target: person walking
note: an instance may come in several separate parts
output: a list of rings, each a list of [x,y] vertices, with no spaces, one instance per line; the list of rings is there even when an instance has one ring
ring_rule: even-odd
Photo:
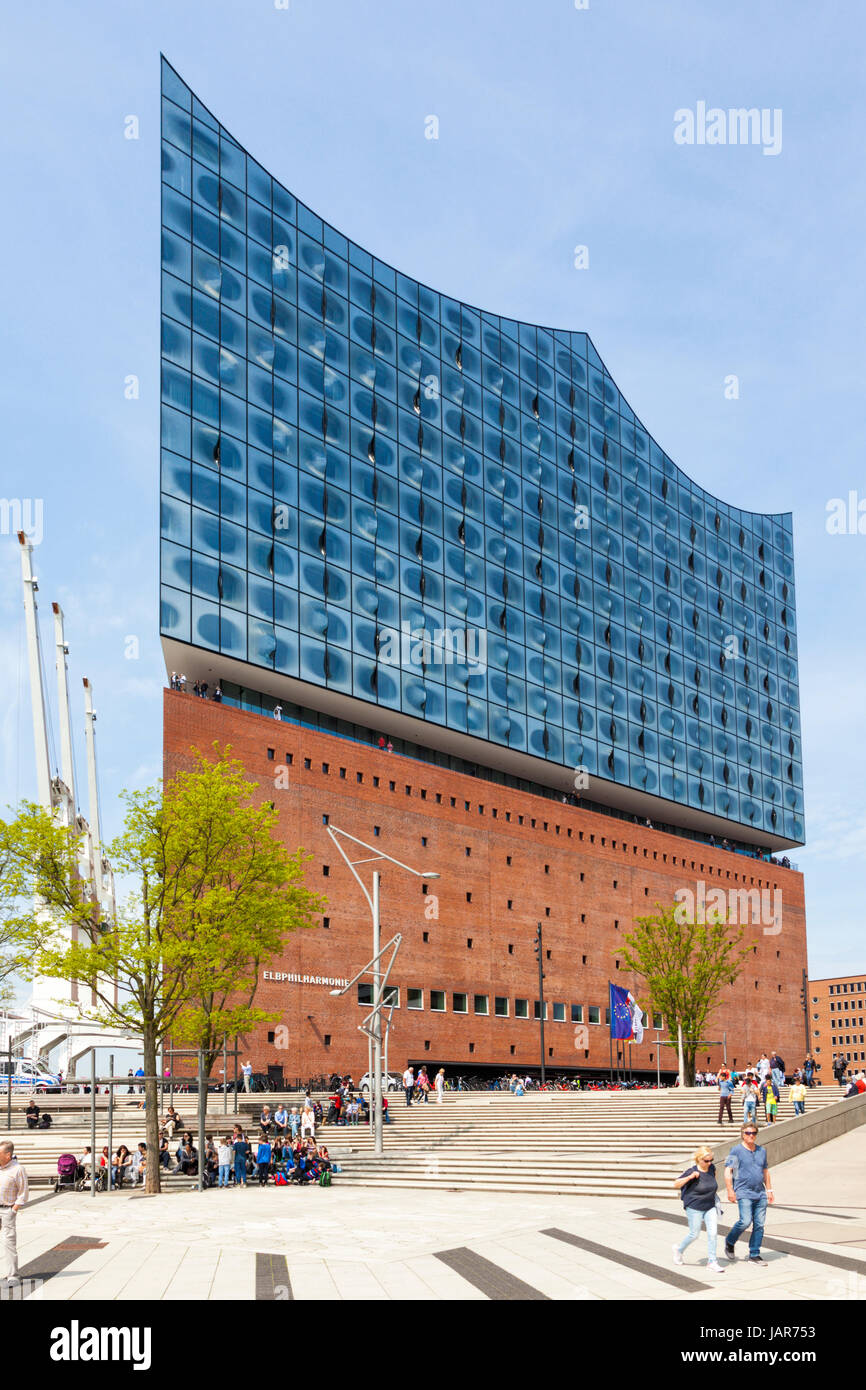
[[[774,1050],[770,1059],[770,1068],[773,1080],[775,1082],[777,1092],[780,1092],[785,1083],[786,1075],[785,1063],[778,1053]]]
[[[14,1155],[14,1144],[8,1140],[0,1142],[0,1233],[7,1266],[5,1285],[11,1288],[20,1284],[17,1245],[17,1215],[28,1199],[28,1180],[25,1172]]]
[[[414,1073],[412,1067],[407,1065],[402,1078],[403,1087],[405,1095],[407,1108],[412,1105],[412,1095],[414,1087]]]
[[[444,1101],[444,1093],[445,1075],[444,1068],[440,1068],[437,1073],[435,1080],[437,1104],[442,1105]]]
[[[810,1089],[814,1087],[814,1082],[816,1066],[813,1054],[809,1052],[806,1057],[803,1067],[803,1073],[805,1084]]]
[[[724,1271],[717,1258],[718,1213],[717,1182],[712,1149],[702,1145],[694,1154],[695,1163],[690,1167],[674,1182],[674,1186],[680,1193],[688,1223],[687,1233],[681,1241],[673,1246],[674,1264],[682,1265],[684,1251],[699,1236],[702,1225],[706,1227],[707,1241],[707,1269],[716,1274]]]
[[[242,1065],[242,1073],[244,1090],[248,1093],[251,1091],[252,1064],[249,1060]]]
[[[751,1226],[748,1261],[754,1264],[765,1265],[761,1252],[767,1205],[774,1201],[766,1149],[757,1144],[758,1127],[751,1123],[742,1126],[741,1143],[731,1149],[725,1161],[726,1194],[728,1202],[738,1204],[738,1220],[728,1233],[725,1244],[725,1255],[732,1260],[736,1258],[735,1249],[736,1241],[745,1230]]]
[[[727,1069],[723,1068],[718,1074],[719,1096],[718,1124],[722,1125],[724,1112],[727,1112],[729,1123],[733,1126],[732,1106],[731,1097],[734,1090],[734,1084]]]
[[[806,1085],[802,1080],[798,1080],[790,1088],[789,1094],[793,1104],[794,1112],[795,1116],[805,1114]]]
[[[743,1123],[756,1123],[758,1091],[754,1081],[751,1077],[746,1077],[743,1088]]]

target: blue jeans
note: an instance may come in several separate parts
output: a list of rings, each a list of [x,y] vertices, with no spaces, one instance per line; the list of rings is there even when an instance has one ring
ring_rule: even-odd
[[[234,1165],[235,1180],[237,1185],[246,1185],[246,1166],[244,1156],[236,1155]]]
[[[795,1115],[805,1114],[805,1101],[794,1101],[793,1104]]]
[[[702,1225],[706,1226],[708,1260],[712,1263],[716,1262],[717,1254],[717,1242],[718,1220],[717,1212],[715,1206],[706,1211],[701,1211],[690,1207],[684,1209],[688,1222],[688,1232],[677,1248],[682,1254],[690,1244],[699,1237]]]
[[[733,1246],[741,1234],[751,1225],[749,1244],[749,1254],[752,1258],[760,1253],[763,1236],[768,1200],[765,1193],[758,1197],[737,1196],[739,1217],[737,1221],[726,1237],[726,1244]]]
[[[220,1164],[218,1172],[218,1186],[223,1187],[229,1186],[230,1164]]]
[[[744,1101],[743,1106],[743,1123],[746,1124],[750,1121],[754,1123],[756,1120],[757,1101],[753,1098]]]
[[[772,1077],[776,1084],[777,1088],[781,1091],[785,1080],[784,1075],[780,1069],[774,1068],[772,1071]]]

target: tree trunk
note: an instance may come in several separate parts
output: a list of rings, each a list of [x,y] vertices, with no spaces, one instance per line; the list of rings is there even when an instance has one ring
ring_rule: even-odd
[[[684,1082],[686,1086],[693,1087],[695,1083],[695,1074],[696,1048],[684,1047],[683,1055],[684,1061]]]
[[[160,1094],[157,1079],[157,1050],[155,1029],[152,1024],[145,1024],[143,1031],[145,1086],[145,1126],[147,1150],[147,1160],[145,1193],[150,1194],[158,1194],[160,1190],[159,1133],[159,1114]]]

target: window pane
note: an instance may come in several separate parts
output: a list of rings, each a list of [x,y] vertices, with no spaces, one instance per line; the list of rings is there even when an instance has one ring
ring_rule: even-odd
[[[467,1012],[467,995],[464,993],[454,993],[452,997],[452,1005],[454,1013],[463,1013]]]
[[[474,997],[474,1013],[487,1016],[489,1012],[489,996],[476,994]]]
[[[566,1007],[564,1003],[553,1003],[553,1021],[565,1021],[566,1017]]]
[[[423,990],[419,988],[408,988],[407,993],[407,1009],[423,1009]]]
[[[528,999],[515,999],[515,1017],[520,1018],[528,1018]]]
[[[431,990],[430,995],[430,1007],[432,1011],[445,1011],[445,995],[444,991],[435,990]]]
[[[364,1005],[371,1006],[373,1002],[372,983],[359,983],[357,987],[357,998],[359,1004]]]
[[[593,1023],[598,1024],[600,1021],[600,1010],[599,1006],[589,1006],[589,1023]]]
[[[584,1011],[583,1005],[571,1004],[571,1019],[572,1023],[582,1023]]]
[[[495,996],[495,1015],[498,1017],[508,1017],[509,1013],[508,1000],[506,997]]]

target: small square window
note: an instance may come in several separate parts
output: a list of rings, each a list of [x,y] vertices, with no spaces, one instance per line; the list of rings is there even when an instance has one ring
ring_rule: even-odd
[[[407,988],[407,1010],[423,1010],[423,990],[420,988]]]
[[[571,1023],[583,1023],[583,1005],[571,1004]]]
[[[508,997],[496,996],[494,1002],[494,1013],[496,1017],[509,1017],[509,1002]]]
[[[474,1013],[478,1015],[487,1016],[489,1013],[489,996],[475,993],[473,1003]]]
[[[275,757],[275,749],[271,748],[267,748],[267,758],[269,761],[273,761]]]
[[[389,790],[394,793],[396,785],[394,781],[389,781]]]
[[[304,767],[307,771],[311,769],[311,758],[304,758]]]
[[[553,1021],[566,1022],[566,1008],[565,1003],[555,1003],[553,1005]]]
[[[329,763],[323,762],[321,766],[323,774],[329,774]]]
[[[269,1031],[267,1034],[267,1039],[268,1043],[274,1043],[275,1039],[275,1035],[274,1031]]]
[[[371,1006],[373,1002],[373,988],[372,983],[359,982],[357,986],[357,1001],[359,1005]]]
[[[293,754],[288,751],[285,755],[285,759],[286,765],[292,766],[293,762]]]
[[[440,990],[430,990],[430,1010],[436,1012],[444,1012],[446,1008],[445,997],[445,992]]]
[[[524,998],[522,999],[515,999],[515,1018],[529,1018],[529,1009],[528,1000]]]
[[[412,792],[411,784],[405,784],[405,795],[411,796]]]
[[[450,805],[452,808],[456,807],[456,798],[452,796],[451,798],[450,796]]]
[[[380,780],[379,777],[374,775],[373,780],[373,784],[374,788],[378,788],[380,784]]]
[[[339,771],[339,775],[341,779],[346,779],[346,767],[340,767]]]
[[[363,772],[356,772],[356,783],[361,784],[363,783]]]
[[[599,1006],[593,1006],[589,1006],[588,1021],[591,1024],[600,1024],[600,1010]]]
[[[452,993],[452,1010],[456,1013],[464,1013],[468,1012],[467,1001],[467,994],[460,992]]]
[[[534,1018],[539,1021],[541,1017],[541,1001],[535,999],[534,1004]],[[547,1001],[544,1001],[544,1021],[546,1022],[548,1018],[548,1005]]]

